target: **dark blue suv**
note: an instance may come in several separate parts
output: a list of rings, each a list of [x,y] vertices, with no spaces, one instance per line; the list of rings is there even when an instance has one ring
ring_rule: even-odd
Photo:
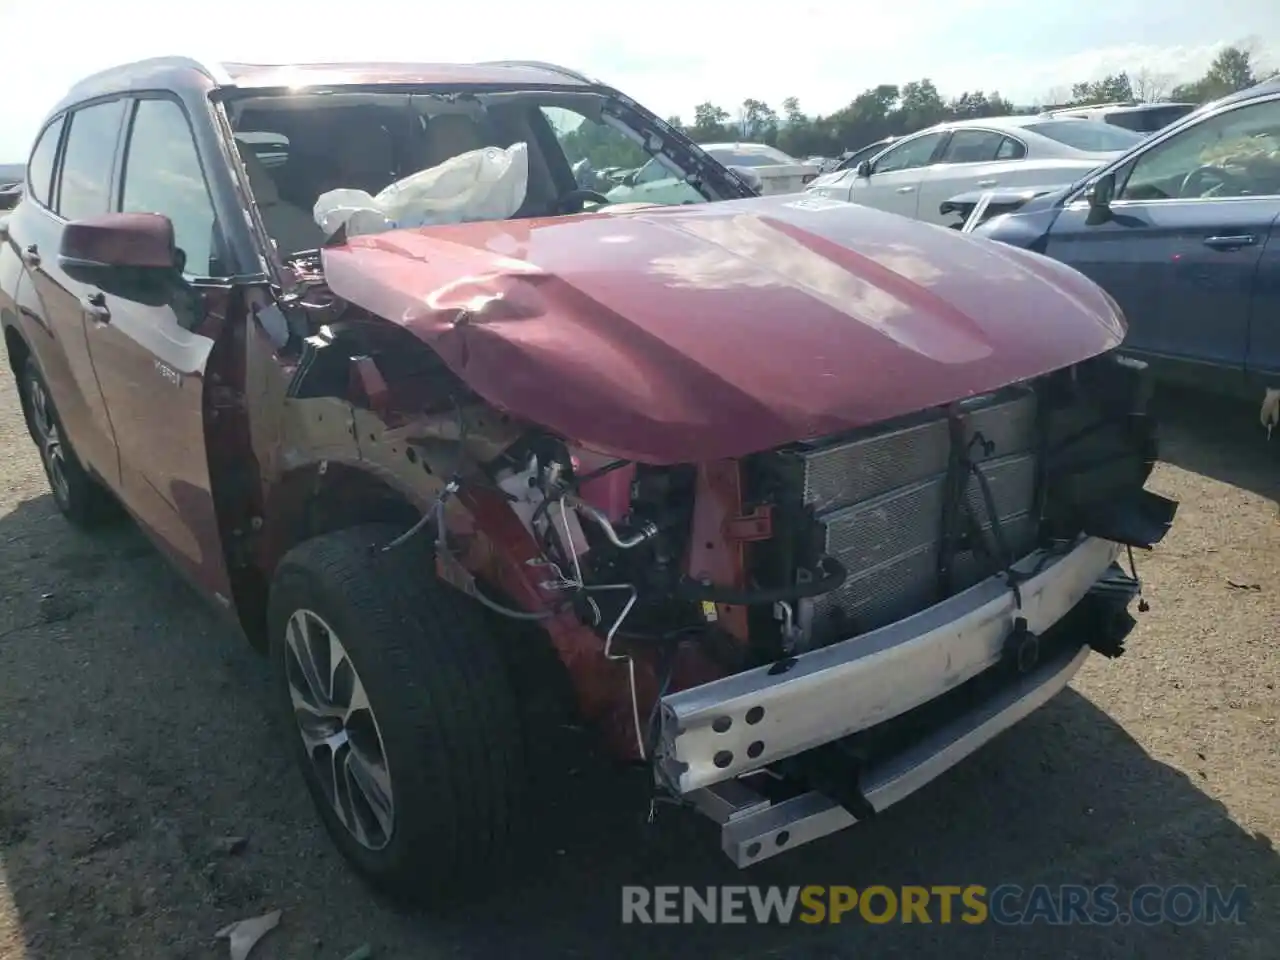
[[[1105,288],[1121,306],[1130,325],[1123,349],[1150,362],[1154,371],[1167,377],[1258,399],[1266,387],[1280,387],[1280,80],[1272,80],[1205,106],[1163,130],[1075,185],[1035,198],[1015,211],[980,224],[973,233],[1046,254],[1081,271]]]

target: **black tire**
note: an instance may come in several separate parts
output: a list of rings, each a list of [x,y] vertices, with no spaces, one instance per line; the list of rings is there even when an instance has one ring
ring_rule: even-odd
[[[478,881],[490,881],[510,854],[527,782],[517,704],[491,623],[470,599],[436,579],[428,536],[417,537],[385,554],[378,549],[404,530],[400,527],[372,523],[317,537],[291,550],[278,565],[270,592],[268,619],[277,699],[305,781],[329,834],[347,860],[378,889],[399,899],[451,899]],[[389,838],[381,849],[371,849],[346,827],[328,798],[294,716],[287,670],[290,655],[286,633],[291,617],[303,609],[318,615],[336,633],[366,693],[380,734],[393,801]]]
[[[70,444],[47,386],[33,358],[28,357],[23,367],[20,387],[22,406],[30,436],[37,446],[53,498],[61,513],[74,525],[83,529],[90,529],[100,526],[119,515],[116,502],[111,495],[82,465]],[[51,429],[55,444],[49,443]],[[51,446],[59,448],[55,454]]]

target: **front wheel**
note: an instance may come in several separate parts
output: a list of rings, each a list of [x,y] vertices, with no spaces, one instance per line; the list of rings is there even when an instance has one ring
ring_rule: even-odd
[[[47,386],[33,358],[29,357],[23,366],[21,388],[24,413],[32,440],[36,443],[54,500],[62,514],[75,525],[82,528],[92,528],[111,518],[114,504],[110,495],[81,464],[69,442]]]
[[[422,537],[384,553],[379,549],[403,530],[373,523],[325,535],[301,544],[282,559],[271,586],[269,610],[272,661],[277,675],[277,697],[309,792],[333,841],[363,876],[388,893],[418,899],[459,893],[466,881],[489,879],[507,853],[524,786],[524,757],[515,699],[490,623],[468,598],[436,580],[431,554]]]

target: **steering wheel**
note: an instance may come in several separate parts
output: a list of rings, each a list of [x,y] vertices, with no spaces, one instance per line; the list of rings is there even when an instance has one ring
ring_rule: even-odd
[[[558,198],[555,205],[558,212],[567,214],[582,212],[584,205],[589,202],[599,205],[606,205],[612,202],[608,198],[596,191],[583,188],[577,188],[569,191]]]
[[[1204,165],[1191,170],[1183,180],[1179,188],[1178,197],[1199,196],[1206,196],[1211,189],[1215,186],[1221,187],[1244,186],[1240,178],[1223,168],[1215,165]],[[1208,180],[1217,182],[1207,188],[1201,186],[1202,182]]]

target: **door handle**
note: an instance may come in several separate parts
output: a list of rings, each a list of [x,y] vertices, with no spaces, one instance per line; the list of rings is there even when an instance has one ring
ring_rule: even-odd
[[[1257,242],[1255,235],[1230,235],[1226,236],[1211,236],[1204,238],[1203,244],[1211,248],[1222,250],[1231,250],[1253,245]]]
[[[104,324],[110,322],[111,314],[106,302],[105,294],[95,291],[82,298],[82,307],[87,315],[95,322]]]
[[[985,188],[990,187],[997,185],[998,181],[995,179],[987,179],[985,180],[981,180],[977,182],[977,186]]]
[[[899,194],[906,194],[914,191],[915,188],[912,186],[905,186],[897,188],[896,192]]]
[[[30,267],[35,267],[40,264],[41,259],[37,245],[33,243],[27,246],[22,255],[22,259],[25,264]]]

